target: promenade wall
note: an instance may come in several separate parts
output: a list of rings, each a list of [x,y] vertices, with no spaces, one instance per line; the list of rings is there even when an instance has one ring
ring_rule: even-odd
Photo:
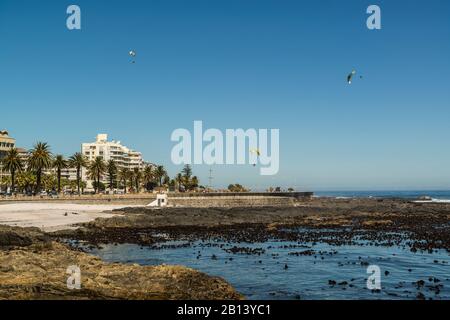
[[[300,202],[309,201],[314,196],[312,192],[289,192],[266,193],[263,192],[259,193],[168,193],[168,202],[170,206],[201,207],[251,206],[274,206],[293,205]],[[130,205],[147,205],[156,199],[156,194],[150,193],[144,194],[108,195],[93,195],[49,197],[43,197],[37,196],[33,197],[23,196],[0,198],[0,205],[6,203],[35,202],[60,202],[86,204],[99,204]]]

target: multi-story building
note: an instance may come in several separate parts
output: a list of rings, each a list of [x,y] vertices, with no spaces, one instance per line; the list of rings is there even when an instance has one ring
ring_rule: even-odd
[[[77,172],[76,168],[69,168],[69,167],[61,170],[61,178],[73,181],[77,180],[76,179],[76,172]],[[29,151],[26,150],[22,148],[17,148],[19,155],[20,158],[24,166],[23,170],[27,170],[27,165],[30,154]],[[48,168],[44,170],[43,169],[43,174],[50,175],[56,175],[56,171],[58,171],[54,168]]]
[[[15,142],[16,142],[14,138],[10,137],[8,131],[4,130],[3,130],[1,131],[0,132],[0,181],[5,176],[9,176],[9,173],[4,171],[3,168],[1,161],[4,157],[5,156],[7,151],[15,147]]]
[[[77,176],[76,175],[77,171],[76,168],[65,168],[61,170],[61,179],[65,179],[71,181],[75,181],[77,180]],[[52,169],[43,170],[44,174],[48,174],[56,176],[57,172],[57,169],[55,168],[50,168]],[[85,168],[82,169],[85,170]]]
[[[102,157],[104,161],[114,160],[118,169],[127,168],[132,171],[136,168],[142,169],[147,165],[153,165],[144,161],[141,153],[122,145],[120,141],[108,141],[108,134],[98,134],[95,142],[89,143],[82,143],[81,148],[82,153],[88,161],[93,161],[97,157]],[[0,131],[0,160],[4,157],[7,151],[15,146],[16,141],[8,135],[8,131]],[[77,178],[77,172],[76,168],[66,168],[61,171],[61,178],[73,181]],[[24,166],[25,171],[27,168],[27,163],[30,155],[28,151],[22,148],[17,148],[20,157]],[[81,179],[87,182],[88,189],[92,187],[92,181],[89,177],[87,168],[82,168],[81,173]],[[0,180],[5,176],[9,176],[9,173],[4,171],[0,161]],[[49,168],[43,171],[44,174],[56,174],[56,168]],[[108,178],[106,174],[102,178],[102,182],[106,184],[108,183]]]
[[[23,169],[27,171],[27,164],[29,157],[29,151],[23,148],[19,148],[14,144],[16,143],[15,139],[9,136],[7,131],[0,131],[0,160],[5,156],[6,152],[12,148],[16,147],[18,152],[20,158],[23,164]],[[76,180],[76,168],[66,168],[61,171],[61,178],[69,180]],[[1,162],[0,163],[0,182],[3,177],[10,177],[10,173],[3,170]],[[50,174],[55,175],[57,170],[53,168],[49,168],[43,171],[44,174]]]
[[[146,163],[144,161],[141,153],[122,145],[120,141],[108,141],[108,134],[98,134],[95,142],[82,144],[82,154],[86,157],[88,161],[93,161],[95,158],[100,157],[106,162],[110,160],[114,160],[118,169],[127,168],[130,170],[134,170],[136,168],[143,169]],[[87,181],[88,187],[92,187],[92,182],[87,175],[87,170],[83,170],[83,180]],[[102,183],[107,183],[108,180],[106,175],[102,177]]]
[[[9,135],[8,131],[4,130],[3,130],[1,131],[0,132],[0,155],[4,154],[4,152],[5,152],[14,147],[15,147],[15,139],[9,136]]]

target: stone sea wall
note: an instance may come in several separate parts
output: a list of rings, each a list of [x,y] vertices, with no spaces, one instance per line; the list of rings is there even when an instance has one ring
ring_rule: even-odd
[[[292,205],[301,202],[310,200],[313,196],[313,192],[277,192],[271,193],[263,192],[233,193],[226,192],[222,193],[168,193],[168,202],[170,206],[203,207],[249,206],[277,206]],[[25,202],[60,202],[82,204],[99,204],[130,205],[148,205],[156,199],[156,194],[149,194],[106,195],[65,196],[51,198],[49,197],[13,197],[0,199],[0,204],[4,203]]]
[[[294,205],[300,202],[308,201],[312,198],[313,194],[304,192],[306,193],[221,193],[199,194],[179,194],[169,195],[168,202],[170,206],[197,207],[229,207],[262,206],[285,206]]]

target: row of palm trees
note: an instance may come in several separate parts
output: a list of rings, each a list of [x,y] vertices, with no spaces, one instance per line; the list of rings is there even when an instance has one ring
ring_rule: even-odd
[[[39,192],[41,191],[43,171],[53,166],[53,160],[49,145],[43,142],[38,142],[31,151],[26,163],[28,171],[33,172],[36,177],[36,191]],[[18,152],[17,148],[12,148],[6,152],[6,156],[2,160],[3,171],[4,170],[9,172],[11,176],[11,189],[14,193],[16,178],[16,174],[21,172],[24,170],[25,164],[22,159],[19,152]]]
[[[10,183],[12,192],[16,191],[16,180],[17,174],[25,173],[34,175],[35,179],[33,183],[36,193],[40,193],[42,189],[42,179],[45,178],[44,172],[49,169],[54,169],[56,173],[57,184],[56,189],[59,194],[62,188],[62,171],[67,168],[76,168],[76,184],[78,193],[80,195],[85,184],[82,180],[82,172],[83,168],[87,168],[87,173],[90,179],[94,181],[93,186],[96,194],[106,188],[102,182],[104,176],[108,181],[108,186],[111,191],[122,186],[126,194],[128,185],[130,191],[140,192],[142,187],[149,191],[156,187],[166,187],[181,191],[190,191],[199,187],[199,182],[197,177],[192,175],[192,168],[187,164],[182,171],[174,179],[170,179],[165,169],[162,165],[156,166],[146,165],[143,169],[137,168],[131,169],[119,166],[114,160],[104,161],[103,157],[97,157],[93,161],[89,161],[82,153],[77,152],[68,159],[61,155],[57,155],[53,156],[47,143],[43,142],[37,142],[29,152],[28,158],[24,161],[16,148],[10,148],[1,162],[4,170],[10,173]]]
[[[136,192],[140,192],[142,186],[147,190],[151,190],[157,186],[161,187],[168,184],[170,180],[165,169],[162,165],[156,166],[147,165],[142,169],[136,167],[132,169],[125,167],[119,167],[116,162],[112,159],[106,162],[102,157],[96,157],[91,163],[87,165],[89,178],[94,181],[93,185],[96,194],[104,187],[101,182],[103,177],[107,177],[108,184],[107,186],[111,191],[117,187],[122,186],[126,194],[127,188]]]

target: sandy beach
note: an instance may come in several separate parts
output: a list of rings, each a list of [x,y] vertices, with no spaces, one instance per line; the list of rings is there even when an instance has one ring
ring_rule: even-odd
[[[32,202],[34,203],[21,202],[23,203],[16,203],[0,204],[0,224],[5,225],[23,227],[37,227],[46,232],[78,228],[74,224],[90,222],[98,218],[108,218],[117,215],[107,211],[109,211],[121,208],[124,205],[92,204],[58,203],[45,202],[41,203]]]

